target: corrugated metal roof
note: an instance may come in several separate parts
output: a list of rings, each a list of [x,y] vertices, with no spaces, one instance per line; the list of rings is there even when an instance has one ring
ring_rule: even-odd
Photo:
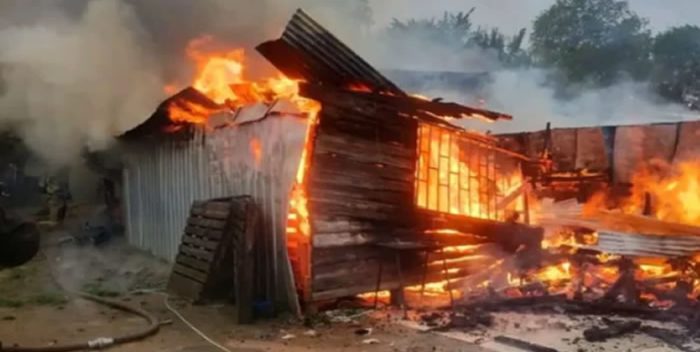
[[[208,109],[215,110],[222,108],[196,89],[188,87],[162,102],[151,116],[142,123],[130,130],[122,134],[119,138],[125,140],[131,140],[153,138],[160,138],[166,134],[173,139],[189,139],[193,137],[193,125],[189,123],[176,123],[170,118],[169,107],[173,104],[181,104],[185,102],[189,102]],[[184,105],[182,108],[187,109]]]
[[[288,77],[316,84],[329,84],[338,87],[364,86],[372,90],[388,92],[401,96],[406,95],[401,89],[375,69],[338,39],[305,13],[300,8],[293,16],[280,39],[261,44],[256,48],[260,53]]]

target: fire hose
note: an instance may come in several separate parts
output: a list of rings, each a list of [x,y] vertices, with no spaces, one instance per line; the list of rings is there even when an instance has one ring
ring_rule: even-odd
[[[103,298],[98,296],[66,289],[58,280],[49,267],[49,275],[54,283],[62,290],[70,294],[119,310],[137,315],[143,318],[148,322],[148,326],[136,332],[117,337],[101,337],[80,343],[35,347],[26,347],[17,345],[9,346],[3,346],[0,341],[0,352],[65,352],[101,349],[112,346],[137,341],[153,335],[157,333],[160,327],[161,323],[156,317],[144,310],[112,299]],[[46,253],[41,253],[47,258]]]
[[[70,292],[73,294],[88,300],[108,306],[111,308],[131,313],[143,317],[150,324],[145,328],[139,331],[119,337],[101,337],[85,342],[72,344],[36,347],[10,346],[4,346],[0,345],[0,352],[67,352],[85,350],[102,349],[114,345],[122,344],[137,341],[150,336],[158,332],[160,325],[160,321],[154,316],[142,309],[128,305],[118,301],[104,298],[80,292]]]

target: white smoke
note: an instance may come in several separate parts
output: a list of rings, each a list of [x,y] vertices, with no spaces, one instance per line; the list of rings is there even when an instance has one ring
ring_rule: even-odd
[[[364,19],[357,1],[323,0],[264,0],[253,2],[246,0],[61,0],[41,2],[42,6],[23,0],[5,0],[0,3],[0,128],[12,127],[40,157],[55,164],[68,163],[76,157],[83,146],[99,149],[109,144],[113,137],[144,121],[164,97],[162,88],[166,83],[191,81],[192,69],[183,52],[188,42],[205,34],[211,34],[223,48],[244,47],[248,52],[248,75],[253,78],[275,72],[252,48],[263,41],[277,38],[296,8],[303,8],[376,67],[436,71],[491,72],[493,80],[484,93],[489,107],[516,115],[515,122],[480,127],[495,130],[519,130],[540,129],[547,120],[557,125],[585,125],[618,122],[618,117],[671,119],[680,109],[653,103],[638,85],[625,84],[602,91],[581,92],[580,97],[564,102],[555,98],[553,92],[541,85],[543,71],[500,71],[494,55],[475,50],[461,56],[451,55],[452,49],[416,40],[412,43],[388,43],[379,35],[393,17],[401,19],[441,16],[444,11],[466,11],[475,6],[474,24],[501,28],[506,34],[513,34],[522,27],[529,27],[537,14],[551,4],[554,0],[534,0],[530,1],[440,0],[429,3],[418,0],[369,0],[373,17]],[[700,20],[688,17],[698,5],[693,0],[678,0],[671,5],[649,0],[631,1],[632,8],[651,18],[653,29]],[[426,86],[424,93],[472,105],[477,98],[464,92]],[[660,21],[654,26],[656,12]]]
[[[149,115],[162,97],[162,84],[152,56],[143,48],[148,48],[148,40],[130,8],[117,1],[101,0],[90,2],[77,20],[58,10],[31,24],[9,24],[0,29],[0,80],[5,87],[0,93],[0,127],[10,125],[32,150],[48,163],[56,166],[69,163],[79,155],[83,147],[102,148],[108,145],[115,136],[133,127]]]
[[[640,82],[625,81],[606,88],[594,89],[581,88],[579,92],[566,99],[556,97],[553,89],[544,84],[548,71],[539,69],[524,69],[520,70],[503,70],[492,73],[492,82],[488,86],[482,97],[487,100],[487,108],[514,114],[514,120],[485,125],[478,122],[467,122],[463,124],[471,128],[483,130],[487,129],[498,133],[543,130],[548,122],[552,122],[552,127],[580,127],[610,125],[621,125],[698,120],[700,115],[691,112],[682,105],[662,101],[650,91],[648,84]],[[455,100],[459,100],[459,96],[452,96]]]
[[[623,81],[607,88],[580,87],[566,98],[558,97],[554,89],[547,84],[547,77],[555,72],[548,69],[516,69],[500,67],[497,56],[477,48],[467,50],[456,50],[436,42],[422,41],[416,38],[408,38],[402,43],[378,43],[368,40],[358,45],[359,51],[378,67],[390,69],[406,69],[424,71],[455,71],[468,74],[489,73],[490,79],[485,83],[485,87],[457,89],[435,81],[426,81],[417,93],[431,97],[438,97],[472,106],[482,100],[486,102],[485,108],[514,115],[514,121],[489,124],[478,121],[459,121],[464,127],[497,133],[540,130],[545,128],[547,122],[552,122],[553,127],[573,127],[682,121],[700,119],[700,115],[690,112],[683,106],[662,101],[651,90],[646,82]],[[525,2],[514,0],[507,0],[496,2],[485,0],[469,0],[465,1],[447,0],[431,2],[429,6],[418,0],[371,0],[375,16],[375,30],[379,31],[387,25],[392,18],[403,20],[414,18],[418,19],[441,18],[444,12],[469,11],[473,6],[476,10],[471,17],[474,28],[481,26],[501,29],[506,35],[512,35],[522,28],[530,28],[537,15],[553,4],[554,0],[536,0]],[[700,12],[700,3],[683,0],[669,4],[648,0],[630,1],[631,8],[639,12],[641,16],[650,17],[650,27],[657,31],[690,23],[700,24],[700,18],[690,18],[677,11],[696,9]]]

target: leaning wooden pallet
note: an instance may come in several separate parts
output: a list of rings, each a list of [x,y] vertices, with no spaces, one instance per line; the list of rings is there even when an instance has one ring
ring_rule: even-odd
[[[224,198],[193,202],[168,284],[168,292],[198,303],[209,301],[229,299],[234,295],[239,307],[252,304],[252,277],[254,268],[251,267],[257,218],[257,212],[251,198],[247,196]],[[247,321],[253,318],[249,312],[240,313],[240,321]]]

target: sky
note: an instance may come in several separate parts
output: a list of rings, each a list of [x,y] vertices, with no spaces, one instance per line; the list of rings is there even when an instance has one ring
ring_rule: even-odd
[[[386,25],[394,18],[404,19],[411,18],[437,17],[442,15],[444,11],[467,11],[473,7],[477,9],[472,18],[479,25],[500,27],[505,33],[514,33],[525,27],[529,28],[534,18],[542,11],[553,4],[555,0],[433,0],[429,1],[421,0],[370,0],[374,13],[375,25],[380,26]],[[687,24],[700,25],[700,0],[630,0],[630,7],[639,14],[649,19],[651,29],[656,32],[678,25]]]

